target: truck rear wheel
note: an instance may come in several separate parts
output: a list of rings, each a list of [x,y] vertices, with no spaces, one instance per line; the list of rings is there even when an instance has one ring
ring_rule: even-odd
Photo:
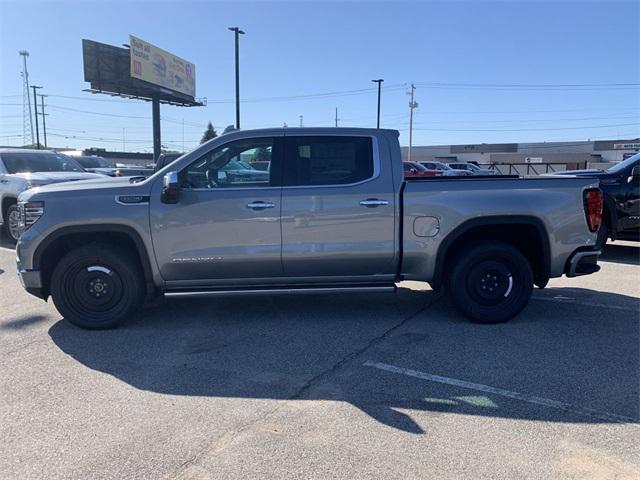
[[[473,247],[455,259],[448,282],[448,292],[455,306],[464,314],[475,322],[489,324],[505,322],[517,315],[527,304],[531,296],[533,287],[533,275],[529,263],[520,251],[508,244],[498,241],[482,243]]]
[[[71,323],[84,329],[106,329],[116,327],[132,315],[141,304],[144,296],[144,281],[136,258],[124,251],[108,245],[92,244],[72,250],[66,254],[55,267],[51,280],[51,296],[58,311]]]

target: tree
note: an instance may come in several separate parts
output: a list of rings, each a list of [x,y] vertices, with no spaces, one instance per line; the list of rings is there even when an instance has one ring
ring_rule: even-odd
[[[217,132],[216,131],[211,122],[209,122],[200,142],[201,144],[206,142],[218,136]]]

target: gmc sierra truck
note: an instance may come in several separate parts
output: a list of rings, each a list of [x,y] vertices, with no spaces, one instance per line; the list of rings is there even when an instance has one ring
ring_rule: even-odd
[[[146,178],[95,180],[33,188],[18,198],[22,232],[17,245],[17,270],[27,292],[46,300],[50,295],[59,312],[71,323],[87,329],[111,328],[126,320],[147,300],[161,294],[168,298],[252,294],[342,292],[392,292],[400,280],[426,281],[435,289],[445,289],[461,313],[480,323],[500,323],[517,315],[527,305],[534,285],[543,288],[551,277],[584,275],[598,271],[599,250],[594,246],[602,212],[602,194],[595,179],[584,178],[419,177],[405,180],[397,131],[380,129],[302,128],[235,131],[211,140]],[[251,173],[253,162],[268,162],[268,167]]]

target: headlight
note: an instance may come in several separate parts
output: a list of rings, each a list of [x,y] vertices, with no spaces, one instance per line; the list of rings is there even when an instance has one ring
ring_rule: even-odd
[[[44,201],[32,201],[30,202],[19,202],[18,206],[20,215],[19,226],[21,232],[23,232],[36,222],[44,213]]]

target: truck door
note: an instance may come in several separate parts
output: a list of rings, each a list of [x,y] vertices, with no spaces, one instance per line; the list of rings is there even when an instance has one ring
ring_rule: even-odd
[[[312,282],[335,281],[328,277],[338,277],[345,281],[350,277],[378,275],[380,280],[393,277],[395,270],[395,199],[390,164],[381,169],[377,139],[369,136],[301,136],[287,133],[285,137],[285,156],[283,168],[282,226],[284,275],[288,277],[313,277]]]
[[[195,280],[218,280],[272,277],[282,275],[280,214],[281,210],[281,180],[276,172],[277,159],[281,157],[283,137],[268,137],[236,140],[214,148],[179,172],[181,187],[178,204],[163,204],[158,195],[151,196],[150,219],[154,249],[160,271],[166,281]],[[264,171],[252,167],[254,160],[268,165]]]

